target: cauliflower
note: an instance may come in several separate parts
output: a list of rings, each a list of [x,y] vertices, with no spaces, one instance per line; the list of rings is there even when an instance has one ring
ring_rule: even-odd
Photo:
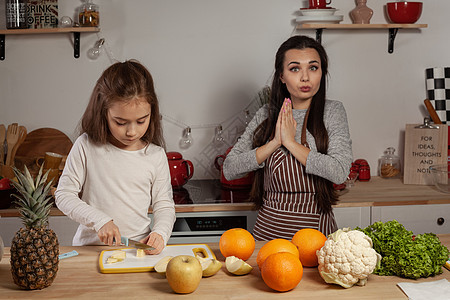
[[[381,256],[372,247],[372,239],[362,232],[357,230],[351,230],[347,228],[337,230],[337,231],[329,235],[327,240],[322,248],[316,252],[319,264],[318,269],[322,278],[328,283],[338,284],[345,288],[351,288],[355,283],[362,286],[366,284],[368,275],[372,273],[381,260]]]

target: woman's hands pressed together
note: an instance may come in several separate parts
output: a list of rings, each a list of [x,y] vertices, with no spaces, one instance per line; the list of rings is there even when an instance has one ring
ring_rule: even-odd
[[[282,146],[286,147],[298,161],[306,166],[306,162],[310,149],[298,143],[295,139],[297,123],[293,116],[293,108],[292,101],[288,98],[286,98],[283,103],[278,116],[275,131],[274,138],[266,144],[260,147],[256,151],[256,155],[257,161],[260,165],[264,161],[277,149]]]
[[[297,123],[293,117],[293,106],[291,101],[288,97],[284,102],[282,107],[280,111],[281,119],[280,124],[277,123],[277,127],[280,127],[281,142],[284,147],[291,152],[291,153],[299,162],[305,166],[310,149],[299,143],[295,140],[296,131]]]
[[[289,149],[289,144],[296,143],[295,138],[297,123],[293,117],[292,108],[292,102],[288,97],[283,103],[278,120],[277,125],[278,128],[276,132],[280,132],[281,144]]]

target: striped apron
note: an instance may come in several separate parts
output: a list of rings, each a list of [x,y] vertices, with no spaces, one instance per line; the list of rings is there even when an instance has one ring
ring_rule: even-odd
[[[290,152],[282,148],[278,148],[266,161],[264,173],[264,197],[262,206],[259,211],[253,233],[256,240],[271,240],[277,238],[282,238],[290,240],[297,231],[304,228],[313,228],[318,230],[327,235],[337,230],[337,226],[333,212],[326,214],[321,213],[318,207],[315,197],[315,183],[312,175],[306,173],[305,168]],[[304,137],[307,135],[302,133],[302,144],[308,146]],[[302,131],[307,131],[304,125]]]

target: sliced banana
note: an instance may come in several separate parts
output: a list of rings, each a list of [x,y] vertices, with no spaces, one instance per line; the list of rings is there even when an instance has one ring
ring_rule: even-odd
[[[235,275],[245,275],[250,273],[253,269],[253,267],[247,263],[245,261],[234,256],[228,256],[225,261],[226,269],[231,273]]]

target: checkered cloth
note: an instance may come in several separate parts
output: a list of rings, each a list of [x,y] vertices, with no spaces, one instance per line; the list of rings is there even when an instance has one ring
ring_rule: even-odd
[[[427,90],[428,98],[433,105],[441,121],[445,124],[450,123],[450,67],[438,67],[434,68],[426,68],[426,86]]]

